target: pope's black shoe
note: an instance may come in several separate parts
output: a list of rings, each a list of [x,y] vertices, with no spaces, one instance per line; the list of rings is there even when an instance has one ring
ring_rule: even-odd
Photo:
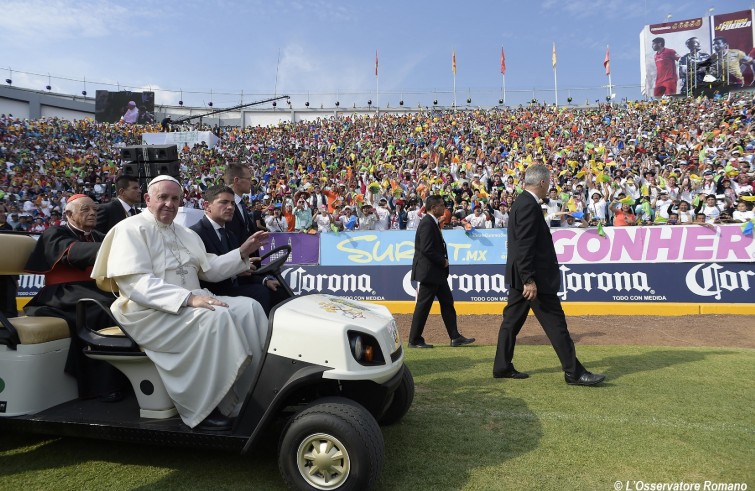
[[[599,384],[605,380],[605,375],[601,374],[594,374],[590,372],[586,371],[579,377],[577,378],[572,377],[565,373],[564,376],[566,383],[570,385],[591,386]]]
[[[456,338],[451,340],[450,345],[453,347],[457,347],[471,344],[475,342],[475,338],[467,338],[461,335],[460,336]]]
[[[201,422],[195,428],[204,431],[227,431],[231,429],[233,421],[232,418],[225,416],[216,408]]]

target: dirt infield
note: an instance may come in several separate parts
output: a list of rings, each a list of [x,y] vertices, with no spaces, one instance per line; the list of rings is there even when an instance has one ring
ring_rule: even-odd
[[[719,347],[755,348],[755,316],[743,315],[695,315],[674,317],[666,316],[566,316],[570,332],[577,345],[621,345]],[[464,336],[476,338],[477,343],[487,345],[496,344],[502,315],[459,315],[458,320],[459,330]],[[544,332],[535,318],[530,315],[518,338],[517,343],[534,345],[549,344]],[[424,333],[426,341],[433,344],[448,345],[449,339],[440,315],[430,315]],[[407,314],[395,315],[403,341],[407,341],[412,316]]]

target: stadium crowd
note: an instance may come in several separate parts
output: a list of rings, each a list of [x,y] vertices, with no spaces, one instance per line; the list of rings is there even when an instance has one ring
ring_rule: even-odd
[[[202,190],[223,180],[225,165],[234,162],[248,165],[254,178],[247,205],[260,226],[273,231],[326,232],[342,230],[415,229],[422,215],[424,197],[440,193],[448,208],[443,222],[446,228],[506,227],[508,209],[519,192],[524,169],[532,162],[544,162],[553,169],[550,196],[543,201],[543,211],[552,227],[623,226],[639,224],[665,224],[745,222],[752,219],[755,142],[753,93],[744,92],[723,97],[667,99],[578,108],[536,104],[515,108],[483,110],[441,111],[374,117],[346,116],[264,127],[211,128],[221,140],[215,148],[199,145],[179,149],[185,207],[203,208]],[[100,203],[112,199],[113,183],[119,172],[120,146],[141,144],[141,133],[162,131],[160,125],[112,124],[58,119],[20,120],[4,114],[0,118],[0,229],[39,231],[59,222],[68,196],[84,192]]]

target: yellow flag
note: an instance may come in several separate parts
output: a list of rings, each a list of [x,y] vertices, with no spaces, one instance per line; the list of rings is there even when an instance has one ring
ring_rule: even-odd
[[[554,70],[555,70],[557,63],[556,49],[555,42],[553,42],[552,55],[552,65]]]

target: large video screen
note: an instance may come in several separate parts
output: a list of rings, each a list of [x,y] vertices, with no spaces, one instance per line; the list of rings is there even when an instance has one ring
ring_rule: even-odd
[[[138,92],[124,91],[112,92],[104,90],[97,90],[95,102],[95,121],[100,122],[116,123],[121,122],[127,124],[149,124],[155,122],[154,109],[154,92]]]
[[[691,96],[718,91],[723,92],[751,84],[753,79],[753,16],[751,10],[705,17],[647,25],[640,34],[642,93],[647,96],[654,97],[684,95]]]

